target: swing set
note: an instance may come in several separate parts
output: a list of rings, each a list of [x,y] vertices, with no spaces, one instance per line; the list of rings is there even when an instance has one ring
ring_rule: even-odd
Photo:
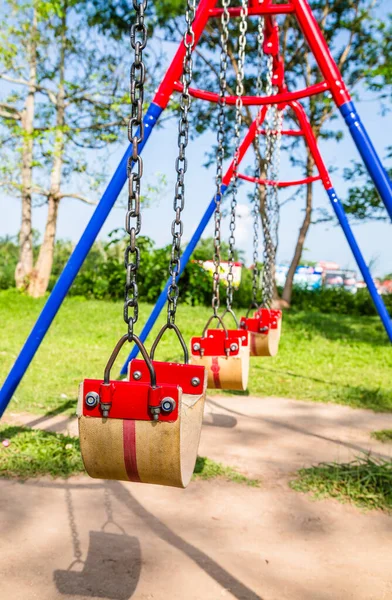
[[[127,179],[129,191],[125,228],[130,237],[125,253],[126,281],[124,311],[127,333],[121,337],[108,361],[102,379],[85,379],[79,387],[78,414],[82,455],[87,472],[93,477],[186,487],[193,473],[199,442],[207,387],[238,390],[247,388],[250,356],[274,356],[278,350],[283,314],[272,306],[279,209],[278,188],[321,181],[357,262],[388,336],[392,342],[392,325],[332,184],[301,100],[316,94],[329,92],[340,111],[389,214],[392,219],[392,185],[360,119],[307,0],[291,0],[279,5],[270,0],[241,0],[240,6],[230,6],[230,0],[201,0],[196,10],[196,0],[187,0],[185,33],[175,56],[144,117],[143,112],[145,69],[143,53],[147,43],[145,12],[148,0],[133,0],[136,17],[129,36],[134,57],[131,69],[131,116],[128,128],[130,145],[0,391],[0,416],[3,414]],[[140,335],[136,335],[135,326],[138,321],[138,276],[140,257],[137,237],[141,229],[140,193],[143,170],[142,151],[160,115],[174,92],[180,93],[178,153],[175,165],[177,177],[174,195],[174,219],[171,225],[172,245],[169,266],[170,277]],[[183,228],[182,213],[185,202],[184,184],[187,167],[186,152],[189,134],[189,114],[193,97],[218,104],[216,171],[216,192],[183,254],[181,248]],[[189,350],[176,323],[180,277],[211,217],[214,221],[214,265],[211,315],[200,335],[191,338]],[[253,231],[253,271],[252,302],[246,314],[238,319],[233,309],[236,212],[239,179],[255,185],[252,201]],[[289,91],[285,85],[283,60],[279,52],[279,29],[275,16],[289,14],[296,18],[324,78],[321,82],[302,90]],[[191,88],[193,52],[209,19],[221,19],[219,93]],[[312,154],[318,174],[296,181],[281,181],[278,176],[282,135],[302,136]],[[254,96],[243,95],[248,18],[257,18],[258,69]],[[221,204],[225,194],[230,195],[230,237],[225,309],[220,313],[221,245]],[[231,18],[239,18],[238,62],[235,95],[227,95],[227,79],[229,24]],[[183,364],[155,361],[156,348],[167,330],[175,332],[183,352]],[[227,131],[226,112],[234,107],[234,155],[228,170],[222,174]],[[133,342],[133,348],[121,371],[127,380],[111,380],[112,367],[121,349],[127,342]],[[167,319],[148,353],[144,343],[162,309],[167,305]],[[254,176],[240,173],[241,163],[251,144],[257,149]],[[257,116],[241,142],[243,106],[257,106]],[[259,271],[259,226],[261,222],[264,241],[263,269]],[[283,118],[290,110],[299,129],[283,129]],[[263,145],[266,170],[262,172],[259,161]],[[227,318],[233,319],[233,329],[227,329]]]

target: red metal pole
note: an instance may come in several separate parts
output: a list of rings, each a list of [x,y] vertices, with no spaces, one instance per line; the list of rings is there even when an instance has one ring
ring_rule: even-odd
[[[264,122],[267,111],[267,107],[263,107],[259,114],[259,118],[254,120],[251,125],[244,139],[241,144],[238,155],[237,168],[239,166],[245,154],[249,148],[255,136],[257,123],[260,125]],[[222,185],[227,186],[229,185],[233,175],[234,169],[234,158],[222,180]]]
[[[321,180],[321,175],[309,177],[298,180],[286,181],[276,181],[258,178],[250,176],[243,174],[239,174],[238,177],[243,180],[253,183],[257,183],[261,185],[275,186],[279,188],[284,188],[299,185],[301,185]]]
[[[293,101],[287,105],[292,109],[299,121],[300,127],[304,134],[305,139],[313,157],[321,179],[326,190],[333,188],[329,175],[329,174],[321,154],[313,131],[303,106],[298,101]]]
[[[288,4],[276,4],[268,3],[260,4],[259,8],[250,6],[248,10],[248,15],[251,16],[271,15],[284,14],[288,14],[293,13],[295,9],[292,3]],[[241,13],[241,7],[234,7],[229,9],[230,16],[235,17],[239,17]],[[223,10],[220,8],[214,8],[210,10],[210,17],[218,17],[222,14]]]
[[[180,79],[183,69],[183,61],[185,53],[185,47],[182,41],[153,99],[152,101],[163,109],[165,109],[175,88],[173,84]],[[198,7],[193,24],[193,29],[195,38],[194,47],[196,46],[201,36],[210,16],[210,10],[215,7],[217,0],[201,0]]]
[[[242,96],[242,104],[245,106],[261,106],[277,104],[284,104],[291,101],[323,93],[329,89],[329,84],[325,81],[323,81],[308,87],[308,88],[291,92],[284,92],[269,96]],[[193,88],[189,88],[189,94],[193,97],[215,103],[219,103],[219,94],[203,90]],[[236,105],[237,96],[226,96],[225,101],[226,105]],[[182,86],[177,80],[172,87],[171,90],[182,91]]]
[[[323,76],[328,83],[335,102],[339,107],[343,104],[352,100],[346,87],[340,72],[332,56],[328,46],[307,0],[292,0],[297,18],[299,24]]]

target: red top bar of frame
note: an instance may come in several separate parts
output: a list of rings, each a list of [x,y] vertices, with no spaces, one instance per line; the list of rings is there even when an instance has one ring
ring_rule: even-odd
[[[295,12],[295,8],[291,3],[287,4],[280,4],[280,5],[264,2],[263,3],[257,2],[252,2],[248,9],[248,16],[268,15],[269,14],[273,15],[276,14],[287,14]],[[209,11],[209,17],[217,17],[221,15],[224,9],[218,8],[214,8]],[[229,9],[228,9],[231,16],[235,17],[239,17],[241,13],[241,7],[234,7]]]

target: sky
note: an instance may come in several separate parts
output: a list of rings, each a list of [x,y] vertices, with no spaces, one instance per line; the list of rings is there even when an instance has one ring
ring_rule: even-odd
[[[173,217],[173,203],[175,176],[174,166],[177,150],[177,126],[172,119],[160,129],[153,132],[145,148],[143,156],[145,170],[144,183],[152,184],[164,173],[167,182],[158,201],[143,210],[142,233],[152,238],[158,247],[167,244],[171,239],[170,228]],[[206,150],[215,143],[216,132],[209,132],[190,142],[187,150],[188,162],[188,171],[186,175],[186,205],[183,215],[185,241],[190,238],[214,193],[215,165],[207,169],[203,167]],[[303,259],[311,261],[326,260],[336,262],[344,268],[357,269],[350,249],[340,228],[332,223],[311,226],[305,245]],[[367,263],[371,264],[373,276],[378,276],[392,272],[392,231],[390,223],[373,222],[354,226],[354,231]],[[287,264],[291,259],[303,216],[304,199],[300,198],[285,205],[281,211],[279,238],[278,262]],[[95,209],[72,199],[64,199],[60,207],[57,237],[77,242]],[[357,103],[358,111],[378,152],[384,158],[386,146],[390,143],[392,113],[382,117],[377,103],[367,100]],[[236,236],[238,246],[245,250],[247,264],[252,263],[252,225],[247,195],[252,189],[252,184],[240,185],[238,196],[238,214]],[[360,160],[359,155],[348,132],[341,142],[321,142],[320,146],[327,166],[332,169],[350,166],[351,159]],[[2,196],[0,200],[0,236],[17,234],[20,226],[20,201]],[[103,227],[99,237],[104,238],[114,229],[124,225],[125,208],[114,208]],[[107,173],[113,173],[126,147],[126,134],[124,130],[124,146],[110,150],[107,162]],[[283,152],[281,162],[281,179],[294,179],[302,175],[290,165],[288,155]],[[328,207],[329,200],[321,184],[315,183],[315,207]],[[338,194],[343,198],[347,187],[340,170],[332,174],[332,181]],[[34,228],[42,232],[45,222],[46,206],[34,210]],[[242,170],[253,163],[253,157],[251,152],[242,165]],[[222,233],[224,238],[228,239],[228,219],[224,220]],[[167,44],[168,61],[176,48],[174,44]],[[203,234],[209,237],[212,233],[212,222]],[[344,128],[343,121],[340,117],[334,126]],[[287,197],[289,192],[281,191],[281,199]]]

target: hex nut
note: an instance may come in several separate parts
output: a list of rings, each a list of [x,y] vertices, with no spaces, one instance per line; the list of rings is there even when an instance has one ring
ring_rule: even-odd
[[[191,380],[191,384],[193,387],[197,387],[200,383],[200,379],[197,377],[193,377]]]
[[[198,351],[202,348],[201,347],[200,343],[194,343],[193,345],[193,349],[194,351]]]
[[[230,350],[233,352],[238,350],[238,344],[234,343],[233,342],[230,346]]]
[[[99,394],[97,392],[91,391],[86,394],[85,398],[85,402],[88,408],[93,408],[98,405],[98,404],[100,400]]]
[[[176,403],[174,399],[169,397],[166,397],[162,399],[161,404],[161,409],[165,414],[170,413],[175,409],[176,405]]]
[[[133,374],[133,379],[138,380],[140,380],[142,378],[142,374],[141,371],[135,371]]]

